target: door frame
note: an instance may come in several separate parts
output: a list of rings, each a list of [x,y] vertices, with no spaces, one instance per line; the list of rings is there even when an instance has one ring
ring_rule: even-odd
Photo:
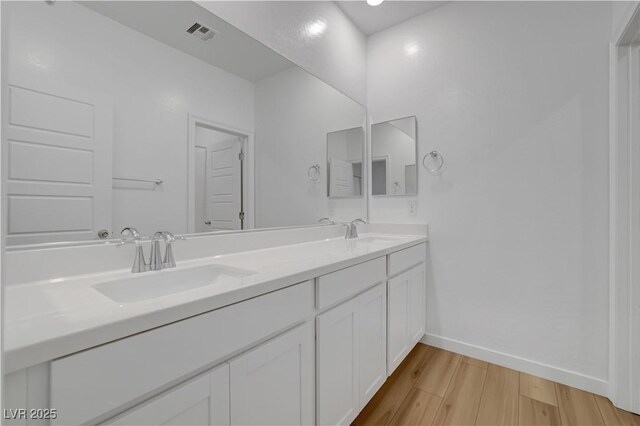
[[[616,407],[640,414],[640,186],[633,182],[640,182],[640,146],[638,142],[640,134],[640,84],[635,76],[640,70],[640,49],[630,45],[640,37],[640,4],[635,3],[627,10],[623,24],[616,32],[610,47],[610,215],[609,302],[610,314],[609,347],[609,397]]]
[[[207,170],[209,163],[209,159],[208,157],[209,151],[207,147],[196,144],[194,146],[194,170],[193,174],[194,176],[194,180],[197,174],[197,161],[195,161],[197,157],[196,153],[197,153],[199,148],[205,151],[204,155],[205,171],[204,169],[205,179],[205,186],[208,181],[206,175]],[[194,233],[201,233],[205,231],[197,231],[197,222],[195,219],[196,212],[194,208]],[[197,199],[194,192],[194,207],[195,207]],[[194,191],[196,187],[196,180],[194,181]],[[205,202],[206,204],[206,199]]]
[[[195,151],[196,127],[199,126],[226,133],[240,137],[244,139],[242,149],[244,156],[244,160],[243,181],[244,185],[243,192],[243,200],[245,214],[244,229],[253,229],[255,225],[254,196],[254,137],[253,132],[248,131],[223,124],[190,113],[188,116],[188,138],[187,157],[188,161],[187,168],[188,172],[187,187],[188,200],[187,207],[187,233],[195,233],[195,175],[193,172],[195,169]],[[203,235],[207,233],[199,233]]]

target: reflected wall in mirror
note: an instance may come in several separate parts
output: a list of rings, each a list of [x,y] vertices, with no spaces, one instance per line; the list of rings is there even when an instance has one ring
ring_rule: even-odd
[[[355,128],[327,133],[327,178],[328,196],[333,198],[356,197],[362,197],[363,179],[364,135],[364,131],[362,127]]]
[[[3,167],[8,217],[5,230],[8,245],[118,238],[123,227],[136,227],[144,237],[160,230],[184,233],[314,224],[323,216],[346,220],[366,215],[364,200],[328,200],[323,177],[314,183],[306,177],[309,165],[326,163],[326,134],[332,131],[365,126],[365,108],[196,4],[182,1],[80,2],[3,2],[3,40],[2,59],[6,76],[3,93],[11,110],[3,109],[3,155],[9,167]]]
[[[371,139],[372,143],[372,161],[371,165],[372,171],[372,196],[417,195],[417,130],[416,117],[413,116],[379,123],[372,125]]]

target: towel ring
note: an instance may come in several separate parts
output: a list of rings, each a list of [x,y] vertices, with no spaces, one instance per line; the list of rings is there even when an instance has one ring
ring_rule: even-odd
[[[423,157],[423,166],[426,170],[435,175],[439,175],[442,171],[445,164],[445,161],[442,155],[438,151],[434,150],[429,153]],[[438,162],[437,167],[430,167],[427,165],[430,159]]]
[[[307,172],[308,177],[311,181],[316,182],[320,177],[320,166],[317,164],[312,164],[314,165],[310,166]]]

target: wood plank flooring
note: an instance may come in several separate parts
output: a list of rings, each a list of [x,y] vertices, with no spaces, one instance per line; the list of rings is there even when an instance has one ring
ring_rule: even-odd
[[[418,344],[382,387],[353,423],[354,426],[377,425],[561,425],[569,426],[600,425],[606,426],[621,425],[640,426],[640,416],[618,409],[606,398],[533,376],[429,346]]]

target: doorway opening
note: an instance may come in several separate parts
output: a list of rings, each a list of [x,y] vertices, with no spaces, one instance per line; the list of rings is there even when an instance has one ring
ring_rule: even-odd
[[[247,212],[247,198],[248,168],[246,164],[249,135],[244,133],[203,120],[190,117],[190,128],[189,141],[190,145],[189,190],[189,231],[197,233],[246,229],[250,227]]]
[[[388,192],[388,184],[387,180],[388,174],[388,162],[386,157],[375,157],[372,161],[372,195],[386,195]]]

